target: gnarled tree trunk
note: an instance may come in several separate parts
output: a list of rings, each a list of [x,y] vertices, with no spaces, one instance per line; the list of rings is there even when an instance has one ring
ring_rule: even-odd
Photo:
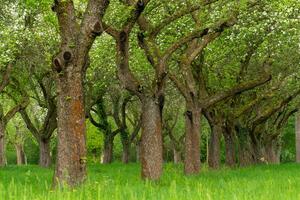
[[[51,156],[50,151],[51,153],[50,144],[50,139],[40,139],[39,144],[39,166],[43,167],[47,167],[46,168],[50,166],[51,164]]]
[[[142,101],[142,132],[140,146],[140,151],[142,170],[141,174],[143,179],[155,180],[159,179],[162,173],[163,158],[162,139],[162,129],[161,108],[158,102],[155,98],[145,97]]]
[[[200,169],[200,125],[201,109],[199,109],[194,106],[187,105],[187,110],[185,114],[185,154],[184,167],[184,171],[186,175],[196,174],[199,173]]]
[[[208,164],[210,168],[214,169],[218,169],[220,166],[220,142],[222,131],[222,124],[220,123],[213,123],[215,124],[211,124],[211,136],[209,141],[208,158]]]

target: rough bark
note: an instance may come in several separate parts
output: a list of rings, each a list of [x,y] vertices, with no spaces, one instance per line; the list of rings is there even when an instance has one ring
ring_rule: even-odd
[[[296,135],[295,133],[296,137],[296,162],[299,163],[300,163],[300,115],[298,112],[296,115],[296,120],[295,125]]]
[[[221,124],[216,123],[211,125],[211,136],[209,141],[208,158],[208,164],[211,169],[218,169],[220,166],[220,141],[222,132],[222,128]]]
[[[162,173],[163,156],[162,143],[162,130],[161,109],[159,105],[154,98],[145,98],[142,102],[142,132],[140,145],[142,170],[141,174],[143,179],[155,180],[159,179]]]
[[[113,145],[114,137],[113,137],[109,135],[105,135],[104,142],[103,160],[102,162],[103,164],[107,164],[112,163],[113,159]]]
[[[39,142],[39,166],[48,168],[49,166],[50,168],[51,162],[51,156],[50,151],[51,153],[50,144],[50,139],[41,139]]]
[[[273,141],[269,142],[265,145],[264,150],[264,155],[263,153],[265,160],[265,162],[272,164],[279,164],[280,162],[280,149],[276,143],[276,141]]]
[[[125,165],[126,164],[129,162],[130,151],[130,147],[129,140],[127,137],[124,141],[124,137],[122,140],[123,153],[122,151],[122,161]]]
[[[201,110],[192,106],[187,105],[187,110],[185,114],[185,129],[186,133],[185,138],[185,154],[184,167],[184,171],[186,175],[198,174],[200,170],[200,124]]]

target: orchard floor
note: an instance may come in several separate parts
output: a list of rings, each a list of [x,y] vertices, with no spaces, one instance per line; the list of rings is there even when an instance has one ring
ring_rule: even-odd
[[[183,176],[182,167],[171,164],[164,165],[164,174],[161,181],[154,183],[140,181],[140,169],[139,165],[135,164],[124,165],[119,163],[115,163],[110,165],[93,165],[89,166],[89,174],[87,182],[81,187],[71,190],[51,190],[51,182],[53,173],[53,169],[43,169],[37,166],[9,166],[4,168],[0,168],[0,200],[80,200],[111,200],[115,199],[138,200],[147,200],[151,199],[156,200],[185,200],[200,199],[236,200],[251,199],[274,200],[278,199],[287,200],[300,199],[300,165],[295,164],[267,165],[237,169],[222,169],[219,171],[209,171],[203,168],[200,175],[187,177]]]

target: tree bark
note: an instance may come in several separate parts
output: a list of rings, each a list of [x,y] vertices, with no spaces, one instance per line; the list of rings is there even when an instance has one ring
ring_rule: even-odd
[[[47,168],[50,167],[51,163],[51,156],[50,151],[51,153],[50,144],[50,139],[40,139],[39,144],[39,166]]]
[[[278,152],[280,152],[276,144],[276,141],[270,141],[272,142],[268,142],[265,146],[264,151],[264,157],[267,163],[275,164],[279,164],[280,162],[280,155],[279,157],[280,153]]]
[[[140,156],[140,145],[138,142],[136,145],[136,161],[137,163],[141,161]]]
[[[236,161],[235,144],[235,140],[234,133],[224,131],[223,133],[225,144],[225,164],[229,167],[234,167],[236,165]]]
[[[7,165],[6,164],[6,160],[5,147],[5,129],[4,125],[0,120],[0,167],[3,166]]]
[[[22,165],[27,164],[26,154],[25,154],[23,145],[21,144],[15,144],[15,148],[17,157],[17,165]]]
[[[68,74],[59,78],[57,86],[59,91],[57,107],[58,105],[58,143],[56,167],[54,179],[54,184],[58,183],[66,183],[71,186],[73,186],[81,183],[85,180],[86,174],[86,148],[85,139],[85,114],[84,110],[82,76],[81,72],[74,71],[72,72],[64,72]],[[73,66],[67,66],[71,68]]]
[[[122,142],[123,146],[122,158],[122,162],[125,164],[128,164],[129,163],[130,149],[129,141],[124,141]]]
[[[178,164],[182,162],[182,159],[181,152],[175,148],[173,148],[173,152],[174,164]]]
[[[296,120],[295,125],[296,135],[295,133],[296,137],[296,162],[299,163],[300,163],[300,113],[297,113],[296,116]]]
[[[105,135],[104,142],[103,160],[102,162],[103,164],[107,164],[112,163],[113,159],[113,145],[114,137],[113,137],[109,135]]]
[[[159,179],[162,173],[163,158],[162,139],[162,128],[161,109],[159,104],[158,104],[156,99],[149,97],[145,97],[142,101],[142,132],[140,146],[140,151],[142,170],[141,174],[143,179],[155,180]]]
[[[209,143],[208,158],[208,164],[211,169],[218,169],[220,166],[220,140],[222,132],[222,124],[215,123],[211,125],[211,135]]]
[[[184,167],[184,171],[186,175],[198,174],[200,170],[200,125],[201,109],[199,109],[193,106],[187,105],[187,110],[185,116],[185,127],[186,131],[185,140],[185,154]]]

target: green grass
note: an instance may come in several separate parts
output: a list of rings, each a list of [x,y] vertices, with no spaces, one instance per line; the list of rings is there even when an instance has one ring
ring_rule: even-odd
[[[93,200],[100,199],[102,200],[123,199],[129,200],[134,199],[138,200],[147,199],[159,200],[196,199],[227,199],[231,200],[254,199],[272,200],[281,199],[285,200],[300,199],[300,165],[294,164],[272,165],[268,165],[245,168],[232,170],[228,169],[223,169],[219,171],[210,171],[203,169],[200,175],[187,177],[182,174],[182,166],[176,166],[172,164],[166,164],[164,167],[164,174],[161,180],[155,183],[140,181],[140,167],[136,164],[123,165],[119,163],[115,163],[110,165],[95,165],[89,166],[89,177],[86,183],[81,187],[71,190],[60,190],[50,191],[53,169],[43,169],[36,166],[26,166],[22,167],[10,166],[4,168],[0,168],[0,200],[34,200],[39,199],[46,200],[50,199],[57,200]]]

